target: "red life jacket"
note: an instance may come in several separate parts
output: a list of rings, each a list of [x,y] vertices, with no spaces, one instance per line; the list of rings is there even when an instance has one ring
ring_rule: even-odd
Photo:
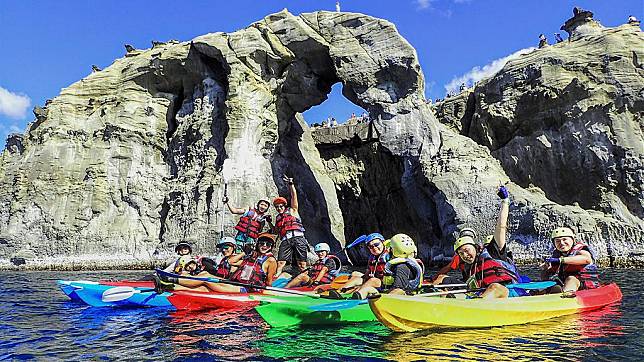
[[[261,232],[264,226],[264,214],[258,213],[256,209],[252,208],[245,213],[240,218],[238,223],[235,227],[235,229],[245,234],[251,238],[256,239]]]
[[[224,257],[220,262],[217,267],[215,274],[215,276],[226,279],[230,278],[231,274],[231,265],[229,262],[229,257]]]
[[[267,276],[263,269],[263,264],[269,257],[273,257],[273,253],[266,253],[255,258],[254,254],[243,259],[237,270],[232,275],[230,279],[231,280],[254,285],[266,286],[266,282]]]
[[[485,288],[493,283],[505,284],[518,282],[519,277],[515,272],[516,268],[509,263],[501,260],[493,259],[486,250],[482,250],[476,258],[473,264],[468,264],[461,260],[459,267],[462,273],[464,282],[472,276],[476,279],[477,285],[482,288]]]
[[[370,255],[368,262],[366,275],[369,277],[373,277],[382,280],[385,275],[385,269],[387,262],[392,258],[388,250],[384,250],[383,253],[378,256]]]
[[[327,257],[320,259],[314,264],[310,267],[309,272],[309,277],[314,280],[315,280],[322,271],[325,266],[325,264],[329,258],[333,259],[335,263],[336,269],[329,269],[320,280],[320,283],[327,284],[331,282],[333,278],[337,275],[341,267],[341,262],[339,258],[333,255],[327,255]]]
[[[305,230],[302,223],[300,219],[290,213],[290,209],[286,209],[283,213],[277,214],[275,226],[281,238],[285,237],[287,231],[299,231],[304,232]]]
[[[585,265],[555,264],[548,269],[548,275],[556,275],[563,283],[568,276],[573,276],[580,280],[580,289],[592,289],[600,286],[597,267],[594,263]],[[582,242],[575,242],[575,243],[566,255],[557,250],[554,251],[552,257],[556,258],[579,255],[580,251],[584,250],[591,253],[591,258],[594,259],[588,245]]]

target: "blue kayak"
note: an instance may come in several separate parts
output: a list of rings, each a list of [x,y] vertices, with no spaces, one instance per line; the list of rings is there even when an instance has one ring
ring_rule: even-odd
[[[106,285],[102,283],[89,281],[65,281],[59,280],[58,283],[62,290],[67,295],[73,300],[78,300],[95,307],[120,307],[124,306],[131,307],[135,306],[156,307],[165,307],[174,308],[167,298],[171,294],[166,292],[158,294],[148,287],[134,287],[125,285]]]

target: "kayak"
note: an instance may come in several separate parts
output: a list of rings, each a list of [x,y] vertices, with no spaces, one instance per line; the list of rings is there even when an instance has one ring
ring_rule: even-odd
[[[128,280],[114,281],[102,280],[97,282],[93,281],[78,280],[74,281],[58,280],[57,283],[65,295],[66,295],[73,301],[82,302],[81,298],[77,295],[76,291],[83,288],[83,285],[93,284],[97,284],[111,286],[126,286],[137,287],[154,288],[153,282],[149,281],[134,281]]]
[[[461,299],[396,295],[383,295],[376,299],[369,300],[369,306],[379,321],[392,330],[406,332],[447,327],[468,327],[473,328],[502,326],[528,323],[601,308],[620,301],[622,297],[620,288],[614,283],[594,289],[577,291],[573,296],[565,297],[561,294],[553,294],[502,299]]]
[[[249,298],[250,295],[258,295],[262,293],[221,293],[182,290],[175,291],[168,297],[168,301],[178,310],[192,310],[215,309],[230,309],[247,307],[249,309],[259,304],[259,301]]]
[[[287,292],[271,291],[244,293],[230,293],[208,292],[185,290],[178,290],[171,293],[167,300],[178,310],[193,310],[216,309],[226,309],[245,308],[249,309],[260,304],[260,296],[292,296]],[[299,287],[288,289],[299,292],[308,292],[314,290],[310,287]]]
[[[255,307],[255,309],[268,324],[273,327],[285,327],[299,325],[321,325],[355,323],[377,321],[368,304],[362,304],[354,306],[350,308],[341,308],[318,311],[310,308],[317,307],[328,304],[338,304],[339,300],[329,299],[314,298],[303,296],[251,296],[251,298],[262,301],[261,305]]]
[[[81,301],[91,306],[98,307],[139,306],[154,307],[172,307],[167,298],[171,293],[156,294],[149,286],[149,282],[106,282],[80,281],[63,281],[61,280],[57,282],[65,294],[66,294],[73,300]],[[133,286],[131,285],[142,285],[145,287]]]

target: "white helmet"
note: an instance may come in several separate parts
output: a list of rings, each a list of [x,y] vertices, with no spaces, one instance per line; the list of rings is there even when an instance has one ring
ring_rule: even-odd
[[[329,252],[330,252],[330,246],[326,243],[319,243],[315,245],[314,250],[316,252],[324,251]]]

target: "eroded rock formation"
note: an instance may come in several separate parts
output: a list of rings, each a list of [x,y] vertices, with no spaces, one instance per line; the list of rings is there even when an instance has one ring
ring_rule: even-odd
[[[436,113],[440,121],[450,128],[488,148],[512,181],[525,188],[542,190],[554,210],[567,204],[564,221],[577,228],[599,249],[600,254],[622,263],[641,263],[644,249],[644,141],[642,116],[644,112],[644,68],[640,60],[644,55],[644,38],[638,26],[627,24],[614,28],[605,28],[592,19],[592,12],[578,11],[563,27],[570,33],[570,40],[530,53],[510,62],[492,78],[480,82],[472,92],[465,92],[437,105]],[[514,236],[522,238],[539,230],[530,227],[524,231],[514,230]],[[541,215],[544,222],[554,218]]]
[[[100,267],[149,266],[170,253],[178,240],[192,241],[200,254],[212,252],[223,219],[226,235],[232,234],[235,218],[221,210],[222,183],[228,183],[228,197],[238,206],[250,206],[261,196],[286,195],[286,189],[280,180],[283,173],[295,178],[301,212],[309,242],[329,242],[335,250],[360,234],[378,230],[387,235],[405,231],[417,240],[422,258],[450,255],[456,229],[468,223],[484,234],[493,228],[498,202],[493,194],[500,182],[512,180],[511,248],[524,261],[542,254],[548,248],[546,234],[553,225],[569,224],[578,228],[603,256],[626,261],[629,245],[643,251],[641,203],[641,123],[641,57],[635,49],[627,59],[621,46],[643,41],[634,30],[607,29],[583,39],[584,48],[573,42],[544,49],[549,56],[525,55],[456,103],[444,102],[436,113],[458,133],[438,123],[424,97],[424,81],[414,48],[401,37],[391,23],[360,14],[320,12],[294,16],[284,10],[234,33],[211,33],[183,43],[157,41],[150,50],[133,50],[110,66],[66,88],[42,109],[24,136],[10,139],[0,161],[0,267]],[[344,96],[367,111],[372,124],[344,132],[314,137],[299,113],[324,101],[333,84],[341,81]],[[585,172],[591,177],[587,184],[570,187],[563,183],[575,181]],[[574,139],[581,154],[562,154]],[[583,147],[590,133],[596,136],[593,151]],[[540,150],[544,136],[555,151]],[[570,47],[569,55],[559,56],[564,46]],[[607,48],[593,54],[593,44]],[[593,183],[603,189],[594,192]]]

